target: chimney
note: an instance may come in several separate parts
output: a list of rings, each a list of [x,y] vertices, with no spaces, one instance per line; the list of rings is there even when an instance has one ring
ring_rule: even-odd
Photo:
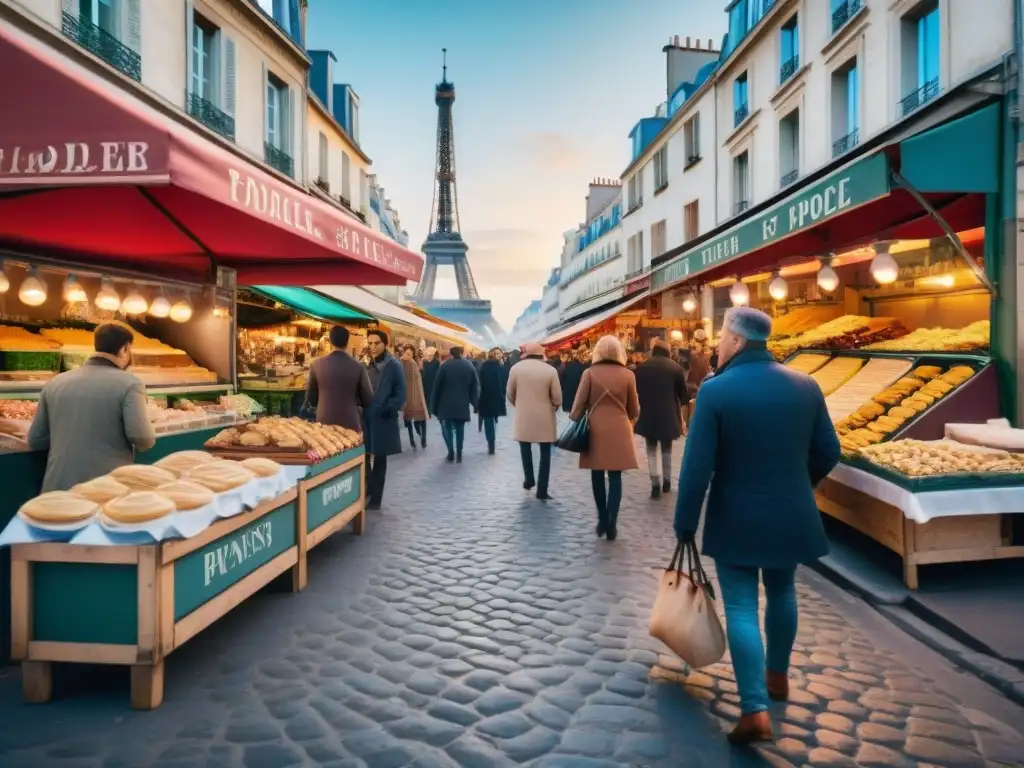
[[[702,46],[702,42],[699,38],[685,37],[684,45],[679,45],[679,36],[674,36],[675,44],[667,46],[662,50],[666,55],[666,97],[669,102],[682,84],[694,82],[700,69],[709,63],[717,60],[719,52],[715,50],[710,40],[706,49]]]

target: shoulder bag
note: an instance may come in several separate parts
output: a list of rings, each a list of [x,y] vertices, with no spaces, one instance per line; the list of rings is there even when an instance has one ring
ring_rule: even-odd
[[[604,389],[601,395],[587,409],[579,420],[569,424],[558,438],[555,445],[560,449],[575,453],[585,453],[589,446],[589,414],[600,402],[606,396],[612,397],[625,411],[625,407],[617,398],[610,394],[609,389]]]

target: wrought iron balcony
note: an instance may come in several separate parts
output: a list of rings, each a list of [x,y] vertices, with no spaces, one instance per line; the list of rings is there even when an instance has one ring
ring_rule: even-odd
[[[734,126],[739,126],[749,115],[749,103],[744,103],[735,109],[734,116]]]
[[[749,206],[749,202],[746,200],[740,200],[735,203],[734,209],[734,213],[738,215],[738,214],[742,213],[747,210]]]
[[[800,174],[799,169],[795,169],[781,176],[780,184],[781,188],[785,188],[794,182],[799,178]]]
[[[73,40],[123,73],[137,81],[141,81],[141,55],[127,46],[115,37],[87,19],[64,12],[62,16],[62,33]]]
[[[832,33],[834,34],[852,18],[862,8],[862,0],[846,0],[835,9],[832,15]]]
[[[938,78],[934,78],[923,85],[903,98],[900,103],[901,111],[903,117],[937,96],[939,92],[939,82]]]
[[[266,163],[277,170],[289,176],[294,176],[293,167],[293,159],[284,151],[266,142],[264,145]]]
[[[317,177],[314,183],[319,188],[324,192],[330,196],[330,186],[329,181],[321,177]]]
[[[855,129],[845,136],[839,139],[833,143],[833,156],[837,157],[847,152],[851,149],[859,144],[859,129]]]
[[[799,66],[799,56],[797,54],[782,64],[780,71],[780,84],[784,83],[795,74]]]
[[[186,92],[186,107],[188,114],[212,130],[231,141],[235,141],[235,119],[204,98],[194,93]]]
[[[693,154],[688,156],[687,161],[687,167],[693,165],[701,160],[701,156],[698,152],[697,154]]]

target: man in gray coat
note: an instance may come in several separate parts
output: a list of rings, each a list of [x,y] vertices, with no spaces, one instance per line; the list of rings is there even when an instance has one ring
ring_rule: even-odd
[[[76,370],[60,374],[45,385],[40,394],[37,413],[28,433],[27,442],[32,450],[49,450],[42,491],[68,490],[73,486],[107,474],[118,467],[134,463],[135,450],[147,451],[155,445],[156,433],[147,413],[147,398],[144,386],[138,378],[126,371],[132,361],[131,348],[134,336],[130,330],[120,324],[106,323],[97,327],[94,334],[95,354]]]
[[[330,332],[330,339],[333,349],[331,353],[314,361],[310,367],[304,409],[315,408],[317,422],[346,428],[363,433],[363,413],[373,401],[373,393],[366,367],[349,355],[346,350],[349,342],[349,331],[342,326],[334,326]]]

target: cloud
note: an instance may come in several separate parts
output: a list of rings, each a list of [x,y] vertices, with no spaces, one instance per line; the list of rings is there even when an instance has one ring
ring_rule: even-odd
[[[589,160],[580,145],[580,140],[557,132],[535,132],[526,135],[523,144],[523,148],[531,157],[532,163],[549,171],[560,171],[575,170],[580,168]]]

